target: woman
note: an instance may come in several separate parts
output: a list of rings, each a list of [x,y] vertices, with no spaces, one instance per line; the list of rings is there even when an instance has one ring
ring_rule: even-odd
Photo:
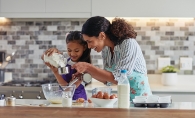
[[[90,74],[94,78],[101,82],[105,83],[106,85],[117,84],[117,80],[120,75],[120,70],[125,69],[129,72],[127,73],[130,84],[130,88],[131,94],[130,96],[131,100],[135,98],[135,96],[146,96],[152,94],[150,88],[148,81],[147,74],[146,64],[141,49],[139,45],[135,39],[137,34],[131,25],[127,23],[124,19],[116,18],[112,21],[112,25],[105,17],[96,16],[88,19],[84,24],[82,28],[82,34],[84,39],[87,43],[89,48],[93,49],[98,52],[102,51],[102,55],[104,67],[104,69],[101,69],[90,64],[85,62],[79,62],[73,65],[72,68],[76,68],[77,72],[76,74],[86,72]]]

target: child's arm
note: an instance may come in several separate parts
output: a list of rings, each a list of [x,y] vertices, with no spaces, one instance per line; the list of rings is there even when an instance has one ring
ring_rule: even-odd
[[[77,86],[76,87],[77,89],[79,85],[80,85],[82,81],[83,80],[79,79],[73,84]],[[72,80],[76,79],[76,75],[75,77],[73,73],[71,81],[74,81]]]

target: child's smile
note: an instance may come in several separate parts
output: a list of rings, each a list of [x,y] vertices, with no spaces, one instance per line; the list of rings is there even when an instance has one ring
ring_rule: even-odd
[[[82,55],[85,49],[84,50],[84,46],[76,42],[69,42],[68,44],[67,42],[68,54],[73,62],[77,62]]]

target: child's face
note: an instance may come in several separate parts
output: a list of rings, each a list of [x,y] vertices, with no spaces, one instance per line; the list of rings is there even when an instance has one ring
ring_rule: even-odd
[[[67,48],[68,54],[73,62],[77,62],[82,55],[85,50],[85,47],[82,45],[76,42],[70,42],[67,44]]]

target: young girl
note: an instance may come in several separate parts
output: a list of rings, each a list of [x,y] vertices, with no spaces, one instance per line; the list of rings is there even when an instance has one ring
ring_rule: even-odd
[[[71,66],[77,62],[84,62],[91,63],[90,55],[91,49],[88,48],[86,43],[83,38],[81,32],[77,31],[72,31],[67,34],[66,39],[67,49],[69,57],[67,60],[67,66],[71,68]],[[58,72],[58,69],[55,67],[46,62],[45,64],[50,67],[50,68],[53,72],[57,80],[60,85],[64,86],[68,85],[69,82],[73,79],[74,79],[74,75],[72,74],[76,73],[76,70],[74,69],[70,69],[70,70],[69,74],[64,75],[60,75]],[[77,100],[79,98],[84,98],[86,101],[87,99],[87,98],[85,90],[85,86],[84,82],[81,81],[83,80],[79,80],[75,83],[76,87],[77,87],[73,96],[73,100]],[[49,48],[44,54],[50,55],[55,52],[56,53],[61,53],[58,49],[54,48]]]

